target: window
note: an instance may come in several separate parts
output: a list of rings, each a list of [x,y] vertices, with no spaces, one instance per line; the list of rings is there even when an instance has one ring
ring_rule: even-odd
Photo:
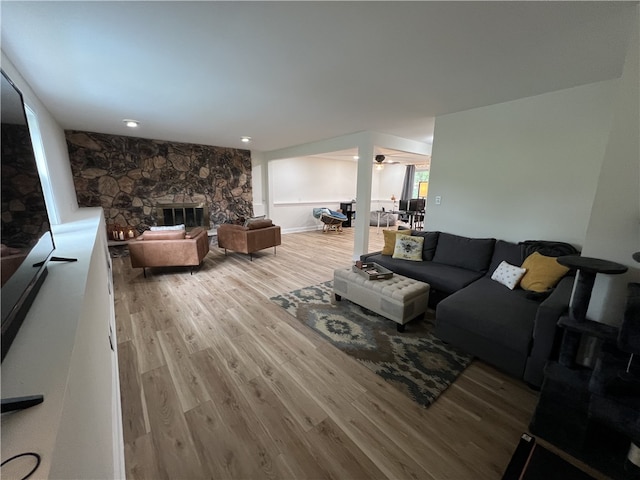
[[[53,224],[59,224],[60,220],[55,205],[53,191],[44,149],[38,120],[36,114],[29,106],[25,104],[25,110],[30,133],[35,155],[36,162],[42,185],[47,210],[50,222]]]
[[[419,198],[419,186],[420,182],[429,182],[429,174],[430,172],[428,167],[424,166],[416,165],[416,168],[414,178],[414,182],[412,194],[412,198]]]

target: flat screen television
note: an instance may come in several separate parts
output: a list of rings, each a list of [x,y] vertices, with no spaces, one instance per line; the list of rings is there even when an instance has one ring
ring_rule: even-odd
[[[1,167],[0,177],[1,185],[1,264],[0,268],[1,278],[0,290],[2,323],[1,328],[1,359],[4,359],[19,329],[47,274],[47,262],[54,251],[54,240],[51,232],[41,180],[39,174],[26,116],[22,94],[2,70],[0,107],[1,117],[1,137],[0,141]]]
[[[426,203],[425,199],[419,198],[417,199],[411,199],[409,202],[409,211],[420,212],[425,211]]]

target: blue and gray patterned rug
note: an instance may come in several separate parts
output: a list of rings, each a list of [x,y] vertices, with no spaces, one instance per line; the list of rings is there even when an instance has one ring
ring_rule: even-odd
[[[293,291],[270,299],[306,325],[319,333],[339,349],[350,355],[423,406],[429,406],[457,377],[471,363],[472,357],[445,344],[433,335],[433,312],[428,312],[423,319],[414,320],[407,324],[404,334],[396,332],[396,323],[346,300],[336,302],[333,295],[332,281]]]

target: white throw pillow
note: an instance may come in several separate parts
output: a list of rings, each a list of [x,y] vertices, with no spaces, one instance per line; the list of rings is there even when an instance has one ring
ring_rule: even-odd
[[[517,286],[526,272],[526,268],[518,267],[510,264],[505,261],[502,261],[493,273],[491,279],[500,283],[512,290]]]
[[[401,235],[397,235],[395,246],[392,258],[414,261],[422,261],[422,254],[424,239],[424,237],[419,236]]]
[[[179,224],[181,225],[167,226],[151,226],[150,229],[152,231],[164,231],[181,230],[185,230],[185,225],[183,224]]]

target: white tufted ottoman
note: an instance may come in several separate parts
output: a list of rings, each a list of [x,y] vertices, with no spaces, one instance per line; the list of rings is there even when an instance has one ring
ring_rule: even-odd
[[[398,332],[404,331],[404,325],[409,321],[425,313],[428,302],[430,288],[429,284],[418,281],[396,274],[391,278],[383,280],[370,280],[348,268],[334,270],[334,282],[333,287],[336,300],[340,301],[342,297],[396,322]]]

